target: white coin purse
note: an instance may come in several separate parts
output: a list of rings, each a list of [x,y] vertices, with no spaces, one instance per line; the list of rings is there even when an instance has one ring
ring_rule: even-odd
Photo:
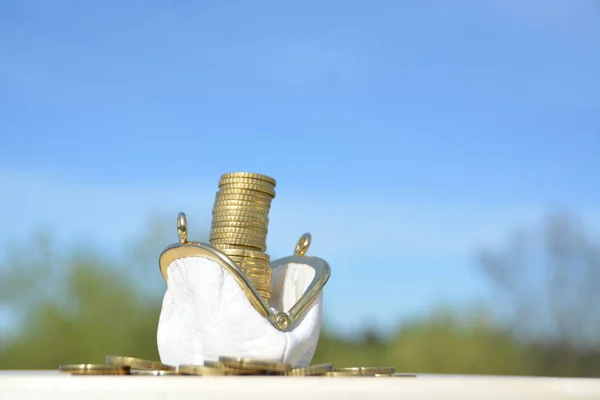
[[[157,341],[161,362],[168,365],[196,364],[201,365],[207,360],[216,360],[221,356],[243,357],[286,362],[295,367],[307,366],[313,358],[321,330],[322,310],[322,291],[330,276],[331,271],[328,263],[319,258],[306,256],[311,238],[308,233],[301,237],[292,256],[272,261],[272,295],[268,304],[256,291],[237,264],[222,252],[209,244],[187,241],[187,224],[185,214],[180,212],[177,223],[179,242],[166,248],[159,258],[160,270],[167,283],[158,326]]]

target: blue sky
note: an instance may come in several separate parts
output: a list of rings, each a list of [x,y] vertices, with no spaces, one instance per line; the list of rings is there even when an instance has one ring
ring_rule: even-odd
[[[397,320],[445,302],[462,303],[492,296],[473,264],[473,252],[480,246],[498,246],[515,227],[536,225],[547,210],[564,207],[577,211],[593,229],[600,226],[598,153],[600,149],[600,7],[596,1],[564,0],[351,1],[305,2],[247,1],[229,2],[105,1],[101,2],[4,0],[0,8],[0,243],[23,242],[37,226],[51,226],[66,246],[72,240],[89,242],[109,253],[124,252],[125,241],[143,233],[148,216],[158,214],[174,219],[179,210],[186,211],[197,232],[207,228],[219,174],[236,170],[266,173],[278,179],[269,232],[269,251],[275,256],[289,256],[300,233],[313,233],[312,254],[328,259],[334,272],[326,290],[326,315],[335,327],[348,330],[367,322],[386,327]],[[158,269],[153,263],[143,279],[160,284]]]

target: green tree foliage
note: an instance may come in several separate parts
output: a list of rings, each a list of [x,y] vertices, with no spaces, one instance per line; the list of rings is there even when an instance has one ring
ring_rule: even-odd
[[[149,295],[135,288],[126,274],[119,274],[112,260],[95,257],[82,258],[77,256],[61,261],[61,271],[56,271],[51,259],[51,253],[46,247],[36,262],[22,263],[12,263],[10,271],[3,267],[3,277],[0,288],[4,296],[4,303],[19,311],[22,318],[16,332],[4,335],[0,355],[0,367],[13,369],[28,368],[44,369],[67,363],[102,363],[106,354],[129,354],[157,360],[156,339],[156,330],[160,308],[160,297]],[[45,290],[47,284],[51,290]],[[26,307],[21,306],[25,301]]]

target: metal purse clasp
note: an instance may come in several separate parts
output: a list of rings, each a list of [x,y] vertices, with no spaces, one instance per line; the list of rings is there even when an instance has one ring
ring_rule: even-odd
[[[239,266],[225,254],[210,244],[199,242],[188,241],[187,219],[185,213],[180,212],[177,219],[177,228],[179,243],[168,246],[161,254],[159,258],[159,267],[164,279],[168,281],[168,268],[172,262],[178,259],[188,257],[202,257],[217,263],[234,278],[246,295],[252,305],[260,315],[268,319],[274,327],[280,331],[288,331],[294,328],[296,322],[300,320],[323,289],[329,279],[331,272],[329,264],[323,259],[316,257],[310,257],[305,255],[310,246],[311,236],[308,232],[301,236],[294,251],[294,255],[278,259],[271,262],[271,269],[280,268],[288,264],[301,264],[310,266],[314,269],[315,275],[304,293],[291,308],[288,312],[281,311],[277,312],[273,311],[265,300],[260,296]]]

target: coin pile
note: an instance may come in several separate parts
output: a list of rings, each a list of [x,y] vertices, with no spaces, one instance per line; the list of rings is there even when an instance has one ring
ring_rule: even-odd
[[[276,180],[268,176],[246,172],[233,172],[221,175],[212,213],[213,217],[210,235],[210,241],[212,245],[226,254],[245,272],[248,278],[261,297],[267,301],[271,298],[271,278],[270,259],[266,252],[266,239],[268,231],[268,215],[272,200],[275,196]]]
[[[408,374],[395,374],[395,367],[364,367],[342,368],[335,369],[332,364],[320,364],[297,368],[283,362],[252,359],[236,357],[219,357],[218,361],[207,361],[202,365],[179,365],[178,367],[166,365],[159,362],[140,359],[132,357],[128,357],[109,355],[106,359],[106,364],[85,364],[63,365],[59,367],[59,371],[69,373],[73,375],[134,375],[157,376],[180,375],[211,376],[256,375],[300,376],[358,377],[416,377],[416,375]]]

